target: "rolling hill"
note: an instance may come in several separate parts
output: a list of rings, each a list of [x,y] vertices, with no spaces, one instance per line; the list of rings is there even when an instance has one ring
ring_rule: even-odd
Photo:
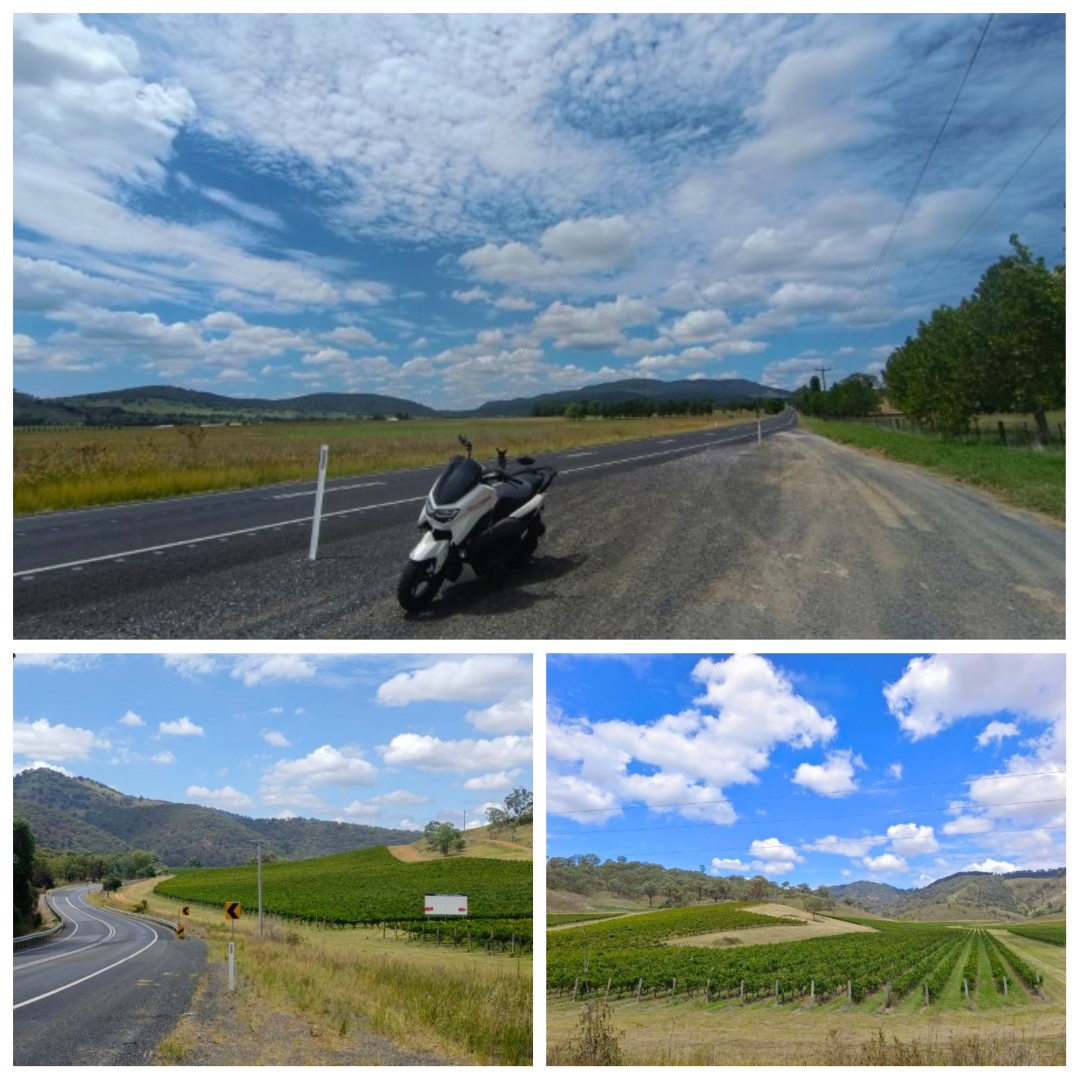
[[[41,426],[57,424],[72,426],[117,425],[148,425],[188,423],[246,423],[279,420],[341,420],[404,415],[419,417],[436,415],[433,409],[410,400],[375,394],[345,393],[320,393],[285,399],[236,398],[170,386],[145,386],[44,400],[16,391],[14,401],[14,426]]]
[[[39,846],[62,851],[113,853],[136,849],[155,852],[166,865],[182,866],[195,857],[205,866],[225,867],[245,864],[252,859],[257,841],[262,841],[266,852],[291,860],[343,853],[363,848],[413,843],[420,835],[416,832],[306,818],[258,819],[201,806],[125,795],[91,779],[67,776],[51,769],[35,769],[17,774],[14,779],[14,812],[28,819]]]
[[[473,411],[476,416],[529,416],[536,404],[568,404],[591,401],[617,403],[637,399],[673,401],[698,401],[709,400],[718,404],[731,404],[759,399],[789,397],[788,392],[742,379],[691,379],[671,381],[637,378],[590,385],[574,390],[567,390],[514,399],[487,402]]]
[[[924,921],[950,919],[971,920],[985,919],[1016,920],[1063,913],[1065,909],[1066,870],[1060,869],[1038,871],[1018,871],[1002,874],[969,871],[942,878],[922,888],[905,890],[881,883],[861,881],[829,887],[832,898],[842,901],[849,897],[862,910],[889,917]]]
[[[742,379],[664,381],[638,378],[591,385],[576,389],[513,399],[489,401],[472,410],[438,410],[411,400],[369,393],[318,393],[283,399],[239,398],[171,386],[144,386],[53,398],[40,398],[15,390],[13,402],[14,427],[45,426],[123,426],[207,423],[246,423],[289,420],[348,420],[378,417],[511,417],[532,415],[534,405],[595,401],[616,403],[634,399],[704,401],[727,404],[766,398],[788,398],[787,392]]]

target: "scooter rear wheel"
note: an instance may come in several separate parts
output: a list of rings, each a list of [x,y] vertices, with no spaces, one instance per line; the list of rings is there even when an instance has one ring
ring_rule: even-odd
[[[435,569],[435,559],[431,559],[421,562],[407,561],[399,580],[397,590],[397,598],[403,609],[409,613],[415,613],[420,611],[431,603],[442,584],[443,574]]]

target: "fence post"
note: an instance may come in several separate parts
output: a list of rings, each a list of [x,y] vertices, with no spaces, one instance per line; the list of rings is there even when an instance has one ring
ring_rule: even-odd
[[[672,979],[672,989],[671,994],[672,992],[673,1003],[675,998],[677,977]]]
[[[811,1005],[815,1005],[815,984],[812,978],[810,988],[810,993]]]
[[[929,1004],[929,991],[928,982],[924,984],[924,1003],[927,1007]]]
[[[309,552],[309,561],[315,561],[317,554],[327,467],[328,445],[322,444],[320,450],[317,485],[311,537]]]
[[[1003,984],[1003,989],[1004,995],[1007,999],[1008,993],[1008,989],[1007,978],[1004,974],[1002,978]]]
[[[740,984],[740,1000],[744,1000],[745,996],[745,981],[741,979]]]
[[[609,998],[609,997],[612,978],[609,976],[605,993],[604,1000],[606,1004]]]
[[[579,979],[580,978],[576,977],[572,996],[572,1001],[576,1001],[577,997],[578,990],[579,984]]]
[[[775,997],[776,1005],[780,1003],[779,981],[778,978],[775,982]]]
[[[968,981],[966,976],[963,981],[963,984],[965,1000],[969,1000],[969,992]]]
[[[852,981],[849,979],[847,984],[848,998],[850,1004],[852,1000]]]
[[[639,977],[637,988],[636,1004],[640,1004],[640,999],[643,979]]]

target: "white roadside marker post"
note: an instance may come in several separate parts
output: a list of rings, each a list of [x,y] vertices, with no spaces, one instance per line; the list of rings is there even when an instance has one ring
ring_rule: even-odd
[[[320,445],[319,465],[316,496],[309,553],[309,562],[316,559],[318,545],[328,457],[328,445]]]

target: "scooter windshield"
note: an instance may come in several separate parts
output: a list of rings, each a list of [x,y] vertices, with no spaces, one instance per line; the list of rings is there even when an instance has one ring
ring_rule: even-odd
[[[450,461],[446,469],[433,488],[432,495],[434,502],[440,505],[447,505],[458,501],[480,482],[483,470],[475,460],[456,454]]]

